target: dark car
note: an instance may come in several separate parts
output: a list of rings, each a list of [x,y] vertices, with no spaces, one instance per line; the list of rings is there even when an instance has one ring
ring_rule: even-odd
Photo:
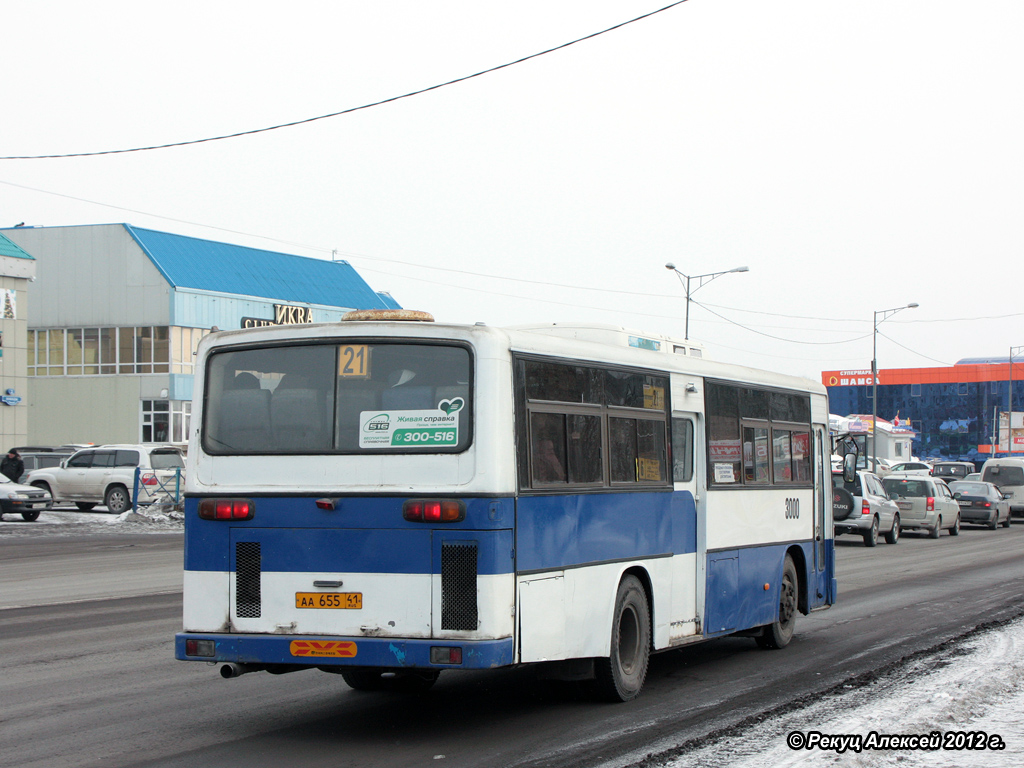
[[[964,480],[968,474],[976,472],[977,468],[972,462],[962,461],[941,461],[933,463],[932,468],[932,476],[941,478],[948,483]]]
[[[1011,523],[1009,502],[1001,491],[992,483],[977,481],[957,481],[949,484],[950,491],[959,496],[961,522],[985,525],[994,531],[1000,524],[1008,529]]]
[[[71,449],[64,449],[57,448],[50,450],[20,450],[20,456],[23,460],[24,470],[18,482],[24,484],[29,472],[36,469],[47,467],[57,467],[63,459],[67,458],[75,451]]]

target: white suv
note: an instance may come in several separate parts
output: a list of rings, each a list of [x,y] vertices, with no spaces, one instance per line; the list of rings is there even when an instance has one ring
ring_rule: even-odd
[[[161,497],[174,493],[176,474],[183,471],[184,463],[180,451],[174,446],[131,444],[98,446],[78,451],[55,467],[40,468],[29,473],[24,483],[49,491],[55,502],[72,501],[84,512],[99,504],[105,505],[110,512],[119,514],[131,506],[136,470],[139,469],[139,503],[149,503]],[[183,488],[183,475],[178,485]]]

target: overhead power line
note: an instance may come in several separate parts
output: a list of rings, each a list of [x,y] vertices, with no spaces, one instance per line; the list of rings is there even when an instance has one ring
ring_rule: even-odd
[[[786,338],[762,332],[744,325],[732,320],[713,310],[708,306],[695,301],[691,300],[694,304],[701,307],[712,314],[729,323],[752,333],[772,339],[789,343],[808,345],[834,345],[850,343],[872,337],[870,333],[865,335],[849,339],[838,341],[821,342],[799,340]]]
[[[878,330],[878,335],[879,335],[907,351],[926,359],[944,366],[950,366],[953,364],[935,359],[906,346]]]
[[[158,150],[232,139],[297,126],[357,112],[426,93],[505,69],[597,37],[658,14],[688,1],[678,0],[663,7],[609,27],[548,49],[540,51],[500,65],[417,90],[383,99],[370,103],[325,114],[284,123],[217,136],[147,146],[87,152],[53,154],[9,156],[0,156],[0,160],[28,160],[88,157]]]

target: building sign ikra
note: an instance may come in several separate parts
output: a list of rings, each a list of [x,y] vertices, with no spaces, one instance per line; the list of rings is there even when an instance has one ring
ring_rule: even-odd
[[[241,328],[265,327],[274,325],[305,324],[313,322],[311,308],[293,305],[274,304],[274,319],[247,317],[241,317]]]

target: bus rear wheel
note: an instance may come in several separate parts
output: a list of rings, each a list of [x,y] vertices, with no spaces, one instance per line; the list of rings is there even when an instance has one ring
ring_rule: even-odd
[[[439,671],[430,669],[393,671],[388,669],[367,667],[359,668],[345,669],[339,672],[348,686],[357,691],[380,691],[385,690],[410,693],[424,691],[432,687],[439,677]]]
[[[763,627],[760,635],[755,638],[759,647],[767,649],[779,649],[788,645],[794,633],[798,604],[798,580],[796,568],[791,557],[787,555],[785,559],[780,590],[778,616],[774,622]]]
[[[595,669],[597,693],[600,697],[611,701],[622,702],[630,701],[638,696],[644,684],[649,662],[651,638],[650,617],[646,593],[640,581],[635,576],[627,576],[620,583],[616,597],[611,636],[611,653],[609,657],[595,659]]]

